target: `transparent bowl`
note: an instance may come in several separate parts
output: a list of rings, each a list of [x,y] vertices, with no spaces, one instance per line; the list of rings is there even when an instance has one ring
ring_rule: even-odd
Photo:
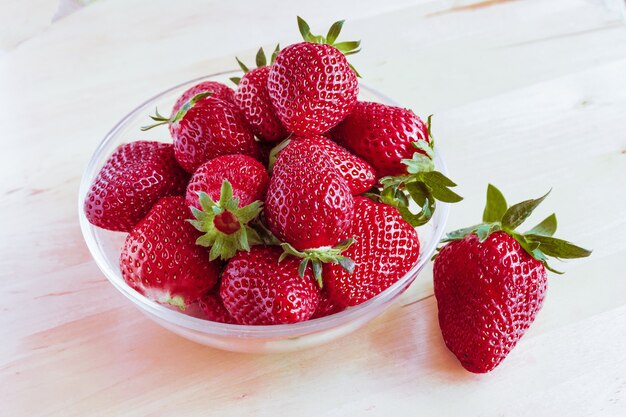
[[[348,334],[384,312],[412,283],[432,256],[443,233],[449,210],[448,204],[440,203],[431,221],[418,229],[421,251],[418,263],[401,279],[379,295],[359,305],[330,316],[288,325],[254,326],[224,324],[201,319],[161,305],[146,298],[128,286],[122,278],[119,263],[120,253],[126,234],[104,230],[89,224],[83,209],[85,197],[93,180],[106,160],[120,144],[142,139],[171,141],[168,130],[164,126],[161,131],[141,132],[140,127],[149,123],[148,115],[157,107],[167,115],[175,101],[187,88],[202,81],[213,80],[229,84],[228,77],[239,75],[239,71],[228,71],[194,79],[169,89],[143,103],[118,122],[104,138],[95,151],[81,179],[78,203],[80,224],[85,241],[98,266],[113,285],[141,311],[158,324],[187,339],[212,347],[230,351],[245,352],[280,352],[302,349],[321,344]],[[389,98],[361,84],[358,99],[398,105]],[[440,154],[435,154],[435,164],[438,170],[446,174],[446,168]]]

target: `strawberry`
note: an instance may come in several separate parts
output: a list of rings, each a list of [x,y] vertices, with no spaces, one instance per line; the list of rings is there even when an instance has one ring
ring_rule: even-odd
[[[382,191],[370,193],[372,198],[375,193],[380,201],[397,207],[407,222],[416,227],[424,224],[429,221],[436,207],[436,200],[452,203],[463,199],[451,190],[456,184],[435,169],[434,162],[434,141],[431,134],[431,116],[426,124],[410,110],[378,103],[357,102],[351,114],[330,133],[331,138],[371,164],[379,175],[384,176],[378,180],[382,186]],[[422,208],[419,213],[415,214],[409,210],[409,198]]]
[[[212,290],[199,300],[199,306],[205,318],[208,320],[221,323],[234,324],[238,324],[229,312],[228,312],[224,306],[219,293],[219,288]]]
[[[434,263],[434,290],[437,301],[440,327],[446,345],[458,359],[464,368],[473,373],[485,373],[497,367],[514,347],[532,323],[543,304],[547,286],[546,269],[554,271],[547,263],[548,256],[564,259],[576,258],[589,256],[591,252],[565,241],[553,237],[557,224],[554,213],[529,231],[523,234],[515,230],[547,196],[522,202],[508,207],[505,198],[497,188],[489,184],[487,192],[487,203],[481,224],[449,233],[444,241],[448,243],[440,249]]]
[[[326,153],[326,157],[346,182],[353,195],[359,195],[371,189],[376,182],[376,174],[372,167],[366,162],[360,158],[352,154],[331,140],[324,136],[317,136],[297,137],[292,138],[282,142],[271,151],[270,156],[270,167],[273,167],[277,156],[292,140],[306,140],[310,143],[316,143]]]
[[[354,237],[355,243],[342,254],[354,261],[354,269],[351,274],[338,265],[330,265],[324,268],[323,278],[330,295],[336,303],[345,306],[357,305],[377,295],[402,278],[416,263],[419,257],[420,246],[416,230],[405,221],[396,208],[358,196],[355,200],[355,218],[350,228],[344,233],[344,237]]]
[[[298,268],[299,262],[296,258],[290,257],[280,260],[283,253],[279,247],[271,246],[255,246],[248,252],[238,252],[227,264],[222,274],[220,293],[224,306],[238,323],[249,325],[287,324],[308,320],[314,313],[318,304],[319,292],[309,270],[305,271],[304,277],[299,276]]]
[[[358,52],[359,42],[336,42],[344,21],[334,22],[326,37],[312,35],[306,22],[298,16],[298,25],[305,42],[294,44],[280,51],[269,71],[267,86],[270,98],[278,116],[287,130],[299,135],[318,134],[324,133],[341,121],[349,114],[356,100],[358,92],[357,75],[344,56]]]
[[[231,258],[239,250],[250,250],[250,242],[260,244],[261,240],[256,231],[247,225],[260,214],[263,200],[269,181],[268,175],[261,163],[250,157],[243,155],[226,155],[211,160],[200,167],[192,177],[187,188],[186,200],[195,218],[189,222],[198,230],[205,233],[195,242],[202,246],[211,247],[210,260],[220,258],[225,260]]]
[[[185,170],[192,173],[205,162],[222,155],[237,154],[248,155],[257,159],[262,155],[259,146],[240,112],[234,104],[212,97],[210,93],[202,93],[195,96],[182,106],[176,114],[169,118],[163,116],[156,112],[156,116],[149,116],[157,123],[142,128],[143,131],[165,124],[169,124],[169,129],[174,142],[174,148],[176,159]]]
[[[183,196],[176,197],[165,197],[159,200],[145,217],[133,229],[126,238],[120,257],[120,265],[123,278],[130,286],[153,301],[176,306],[183,310],[189,305],[197,301],[213,287],[218,280],[219,264],[210,261],[205,249],[194,243],[199,234],[186,220],[191,215]]]
[[[257,200],[264,200],[269,182],[269,177],[263,165],[258,161],[246,155],[224,155],[211,160],[200,167],[193,175],[187,187],[186,197],[187,205],[201,209],[198,197],[198,192],[206,192],[213,201],[219,201],[223,181],[227,180],[231,183],[233,190],[233,196],[239,199],[240,206],[246,206]]]
[[[211,92],[213,97],[227,102],[234,103],[234,93],[233,89],[221,83],[213,81],[204,81],[188,89],[178,98],[173,107],[172,112],[172,116],[175,116],[182,106],[198,94]]]
[[[350,270],[352,262],[339,254],[353,242],[349,239],[342,241],[342,236],[354,218],[354,199],[347,184],[333,164],[320,142],[315,139],[300,138],[292,141],[279,153],[276,159],[266,198],[265,215],[269,229],[283,244],[286,253],[302,258],[301,274],[311,260],[316,278],[321,283],[321,263],[337,262]]]
[[[162,197],[170,195],[182,195],[189,177],[187,173],[177,164],[171,144],[147,141],[137,141],[119,146],[104,164],[91,186],[85,200],[84,208],[86,216],[90,223],[108,230],[128,232],[146,215],[152,206]]]
[[[339,304],[334,301],[327,290],[324,287],[319,294],[319,302],[317,307],[311,319],[319,318],[328,316],[339,312],[344,310],[345,308]]]
[[[353,111],[334,129],[330,133],[331,137],[357,155],[370,162],[380,176],[394,176],[407,174],[407,165],[402,162],[403,159],[411,159],[416,150],[412,143],[418,143],[429,144],[429,132],[427,124],[411,111],[403,108],[372,102],[359,102],[354,103]]]
[[[252,131],[261,141],[270,142],[275,142],[283,139],[288,136],[288,133],[277,116],[269,96],[267,86],[270,67],[266,66],[267,62],[265,54],[262,48],[258,52],[256,58],[257,68],[251,70],[238,59],[236,59],[244,73],[242,78],[234,77],[230,79],[238,85],[234,98],[234,102],[239,108],[245,117]],[[277,46],[272,56],[270,64],[273,62],[279,50],[279,46]]]
[[[366,162],[362,159],[352,154],[331,140],[323,136],[315,137],[315,139],[327,154],[334,166],[347,183],[353,195],[357,195],[369,190],[373,187],[376,181],[376,174],[373,168]]]

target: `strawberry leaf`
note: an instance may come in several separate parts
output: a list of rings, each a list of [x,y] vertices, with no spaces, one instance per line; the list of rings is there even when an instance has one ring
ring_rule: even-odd
[[[550,191],[548,191],[545,195],[537,199],[530,199],[514,205],[507,209],[502,218],[502,224],[504,229],[513,230],[522,224],[532,213],[537,206],[549,195]]]
[[[497,230],[499,230],[500,227],[498,223],[482,223],[475,231],[475,232],[480,242],[484,242],[489,236],[492,233]]]
[[[332,45],[340,34],[342,27],[345,21],[346,20],[339,20],[341,21],[334,22],[330,28],[327,34],[326,39],[327,42]]]
[[[496,187],[489,183],[487,190],[486,205],[483,214],[483,222],[489,223],[492,222],[499,222],[503,217],[508,208],[506,200],[502,193]]]
[[[237,57],[236,56],[236,60],[241,69],[244,73],[244,74],[250,71],[248,67]]]
[[[546,236],[534,234],[526,234],[525,236],[528,241],[538,245],[539,249],[546,255],[561,259],[573,259],[587,257],[593,252],[573,244],[567,241],[549,236]]]
[[[481,225],[472,226],[460,229],[447,233],[446,237],[441,241],[444,243],[453,241],[457,240],[461,240],[470,234],[475,232]]]
[[[431,172],[426,172],[422,173],[423,182],[429,189],[433,197],[437,200],[449,203],[453,203],[461,201],[464,198],[447,188],[452,187],[457,185],[441,173],[436,171]]]
[[[280,46],[281,45],[277,44],[271,56],[270,63],[271,64],[273,64],[277,56],[280,51]]]
[[[422,172],[432,171],[434,168],[434,164],[431,158],[418,152],[415,152],[411,159],[402,159],[401,162],[408,167],[406,169],[409,174],[416,174]]]
[[[267,65],[267,62],[265,54],[262,47],[260,47],[256,55],[255,60],[257,67],[258,68],[263,67]]]
[[[310,41],[311,35],[310,27],[309,26],[307,22],[299,16],[297,16],[297,20],[298,26],[300,33],[305,41]]]
[[[334,46],[334,47],[345,54],[349,54],[351,52],[358,50],[358,49],[360,45],[360,41],[343,41],[345,42],[340,42],[332,45]]]
[[[545,236],[553,236],[556,231],[557,227],[557,219],[555,214],[553,213],[545,219],[540,223],[524,234],[528,235],[531,234]]]

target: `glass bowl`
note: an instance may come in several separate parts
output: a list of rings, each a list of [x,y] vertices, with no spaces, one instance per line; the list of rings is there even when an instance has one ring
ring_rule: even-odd
[[[93,180],[106,160],[120,144],[138,140],[154,140],[171,141],[167,126],[148,132],[141,132],[140,127],[150,123],[148,116],[157,106],[164,114],[168,114],[175,100],[189,87],[203,81],[211,80],[229,84],[229,77],[239,75],[239,71],[226,71],[186,82],[169,89],[144,102],[118,122],[104,138],[93,154],[81,179],[78,203],[80,226],[87,245],[94,259],[111,284],[127,298],[142,312],[158,324],[187,339],[212,347],[230,351],[245,352],[278,352],[296,350],[322,344],[350,333],[382,313],[411,285],[433,254],[443,233],[449,210],[448,204],[438,202],[438,208],[428,224],[418,228],[421,250],[418,263],[396,283],[377,296],[359,305],[330,316],[293,324],[266,326],[231,325],[208,321],[153,302],[129,287],[122,278],[119,265],[119,256],[126,234],[104,230],[89,224],[83,209],[84,199]],[[389,98],[360,83],[359,99],[398,105]],[[435,153],[435,164],[438,170],[446,174],[446,168],[440,155]]]

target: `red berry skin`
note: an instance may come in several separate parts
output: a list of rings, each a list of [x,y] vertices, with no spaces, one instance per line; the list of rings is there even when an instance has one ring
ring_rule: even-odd
[[[336,125],[349,114],[356,100],[358,92],[358,83],[356,75],[341,52],[330,45],[301,42],[287,47],[279,53],[269,71],[268,82],[269,95],[279,118],[288,131],[300,135],[322,134]]]
[[[354,199],[346,182],[335,168],[323,148],[317,141],[302,138],[291,142],[278,154],[271,177],[265,204],[265,211],[268,227],[279,239],[290,244],[298,250],[328,246],[333,246],[340,242],[345,231],[349,227],[354,215]]]
[[[267,84],[270,68],[266,66],[251,70],[242,76],[234,96],[234,101],[245,117],[251,130],[261,141],[270,142],[275,142],[286,138],[289,134],[283,126],[275,111],[270,99],[267,88]]]
[[[269,246],[253,246],[249,252],[239,251],[234,257],[230,259],[223,272],[220,288],[220,295],[226,308],[238,323],[249,325],[265,325],[294,323],[310,319],[317,307],[319,298],[319,290],[309,267],[303,277],[298,276],[298,267],[300,260],[294,257],[288,257],[279,263],[279,258],[282,252],[281,247]]]
[[[341,305],[335,302],[331,297],[328,291],[323,288],[320,292],[318,305],[311,319],[319,318],[328,316],[339,312],[344,310],[345,308]]]
[[[373,168],[366,162],[362,159],[352,154],[342,147],[331,140],[323,136],[309,138],[309,140],[314,140],[319,144],[328,155],[331,161],[347,183],[353,195],[361,194],[371,189],[374,185],[376,181],[376,174]]]
[[[244,154],[259,160],[261,153],[260,148],[241,113],[233,104],[211,97],[207,97],[199,101],[187,111],[181,120],[169,125],[170,132],[174,141],[174,147],[176,159],[183,168],[190,173],[194,172],[204,163],[219,156],[233,154]]]
[[[187,205],[201,209],[198,197],[199,192],[206,192],[214,202],[219,201],[222,183],[225,179],[231,183],[234,197],[240,200],[239,207],[243,207],[257,200],[263,201],[269,184],[269,177],[263,165],[255,159],[245,155],[224,155],[211,160],[201,166],[193,175],[187,187],[186,198]]]
[[[143,220],[137,224],[127,237],[123,247],[120,259],[120,265],[123,278],[129,285],[140,293],[157,302],[185,306],[196,302],[214,286],[219,276],[219,263],[210,261],[206,248],[196,245],[195,241],[200,235],[193,226],[186,221],[192,216],[182,196],[163,198],[157,202]]]
[[[94,225],[108,230],[126,232],[130,231],[148,212],[153,205],[162,197],[172,195],[183,195],[189,176],[176,162],[172,145],[163,143],[148,141],[137,141],[119,146],[104,164],[91,186],[85,200],[84,208],[87,219]]]
[[[428,141],[428,129],[426,125],[419,117],[409,110],[397,107],[371,102],[357,102],[354,106],[353,110],[343,122],[330,132],[331,138],[371,164],[379,176],[394,176],[406,174],[406,166],[400,161],[404,159],[410,159],[417,149],[412,146],[411,142]]]
[[[534,320],[543,303],[547,287],[546,271],[542,263],[529,256],[512,237],[503,232],[494,232],[482,244],[476,235],[472,234],[461,240],[450,242],[441,249],[434,262],[434,291],[438,306],[439,323],[445,343],[466,370],[475,373],[483,373],[491,371],[507,356]]]
[[[382,292],[403,277],[418,262],[420,247],[417,231],[408,224],[394,207],[381,203],[374,202],[364,197],[356,197],[355,202],[355,219],[349,229],[345,232],[344,237],[354,236],[356,240],[342,255],[351,258],[356,264],[352,275],[337,264],[324,265],[323,278],[330,295],[338,304],[345,306],[353,306],[368,300]]]
[[[206,320],[217,322],[231,324],[237,324],[236,320],[232,316],[226,309],[224,306],[219,293],[219,287],[211,291],[199,300],[199,306]]]
[[[234,103],[234,90],[231,88],[221,83],[213,81],[204,81],[188,89],[178,98],[173,107],[172,111],[172,115],[175,115],[181,107],[195,96],[202,93],[209,92],[213,94],[210,96],[227,102]]]

